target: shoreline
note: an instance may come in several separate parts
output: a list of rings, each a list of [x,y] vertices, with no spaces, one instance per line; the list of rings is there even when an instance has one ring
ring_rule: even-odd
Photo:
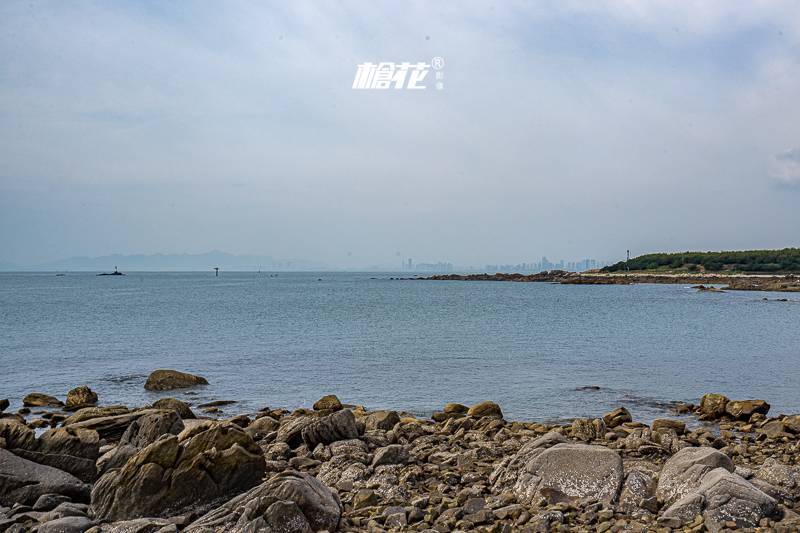
[[[504,281],[523,282],[545,282],[563,284],[592,285],[613,284],[617,285],[640,284],[724,284],[721,290],[740,290],[786,292],[800,292],[800,278],[792,275],[780,276],[762,274],[740,275],[702,273],[670,274],[652,274],[643,272],[613,273],[585,272],[578,273],[560,270],[553,270],[527,275],[512,273],[481,274],[461,275],[456,274],[444,275],[437,275],[421,278],[401,278],[410,280]]]
[[[732,531],[787,532],[800,530],[800,414],[769,417],[770,406],[763,400],[735,400],[707,393],[698,405],[678,405],[672,415],[644,424],[622,406],[598,418],[579,418],[565,425],[505,421],[501,406],[489,400],[470,406],[450,402],[427,420],[402,411],[384,410],[367,411],[363,406],[343,405],[335,395],[324,396],[309,409],[261,409],[257,413],[222,419],[199,418],[201,410],[175,398],[164,398],[140,410],[116,406],[95,407],[97,396],[86,386],[69,391],[67,412],[57,408],[47,420],[56,426],[38,435],[18,414],[6,413],[0,419],[0,529],[12,532],[102,532],[217,533],[247,531],[317,532],[321,531],[518,533]],[[192,384],[154,383],[152,390],[193,389],[203,378],[186,374]],[[56,408],[57,399],[40,394],[26,397],[28,403],[40,403],[39,409]],[[689,430],[690,419],[712,424]],[[207,407],[225,407],[225,401]]]

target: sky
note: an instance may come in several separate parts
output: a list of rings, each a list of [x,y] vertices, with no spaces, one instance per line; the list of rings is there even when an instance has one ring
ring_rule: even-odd
[[[0,260],[24,266],[76,256],[225,252],[322,261],[339,268],[440,261],[471,265],[593,258],[607,262],[652,252],[769,249],[800,246],[800,12],[795,1],[466,1],[76,2],[0,2]],[[352,89],[359,64],[428,64],[421,88]]]

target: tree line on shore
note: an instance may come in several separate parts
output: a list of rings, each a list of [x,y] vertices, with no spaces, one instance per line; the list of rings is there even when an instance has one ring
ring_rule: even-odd
[[[760,250],[738,251],[703,252],[661,253],[646,254],[605,267],[600,272],[659,270],[666,271],[670,270],[728,272],[737,273],[786,273],[800,271],[800,248],[786,248],[779,250]]]

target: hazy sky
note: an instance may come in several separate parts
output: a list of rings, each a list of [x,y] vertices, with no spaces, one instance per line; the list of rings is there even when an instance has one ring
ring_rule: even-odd
[[[320,260],[337,267],[444,261],[462,265],[529,262],[542,258],[615,260],[656,251],[800,247],[800,12],[795,1],[571,1],[279,2],[37,2],[0,2],[0,259],[24,265],[74,256],[222,251]],[[365,62],[429,63],[436,56],[444,60],[440,90],[432,67],[421,83],[426,89],[351,89],[359,65]]]

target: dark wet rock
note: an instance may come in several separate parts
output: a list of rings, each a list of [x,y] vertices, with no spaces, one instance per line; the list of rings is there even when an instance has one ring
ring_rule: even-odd
[[[714,420],[722,417],[725,413],[725,409],[730,400],[730,399],[722,395],[708,393],[701,399],[700,410],[702,414],[701,419],[708,420]]]
[[[265,460],[261,450],[246,433],[237,426],[223,423],[205,422],[187,429],[178,436],[166,434],[131,458],[122,469],[104,474],[97,482],[92,491],[92,506],[98,520],[121,520],[145,516],[159,517],[180,512],[185,509],[207,508],[237,493],[247,490],[260,482],[265,472]]]
[[[161,369],[153,372],[149,375],[144,388],[150,391],[159,391],[193,387],[200,385],[208,385],[209,383],[205,378],[191,374],[167,369]]]
[[[2,412],[9,407],[10,403],[8,399],[0,399],[0,412]]]
[[[700,485],[704,476],[713,469],[722,468],[730,472],[734,472],[735,466],[728,456],[710,447],[703,447],[699,448],[685,448],[667,460],[661,472],[655,495],[668,506]]]
[[[153,403],[152,407],[155,409],[164,410],[170,410],[177,411],[182,420],[196,419],[196,416],[191,409],[188,403],[175,398],[162,398]]]
[[[726,404],[725,409],[726,413],[735,419],[739,420],[748,421],[755,413],[766,415],[770,409],[770,405],[765,400],[745,400],[743,401],[731,401]]]
[[[499,405],[490,401],[484,401],[470,407],[467,413],[470,417],[476,418],[489,417],[499,419],[503,419],[503,415]]]
[[[341,518],[342,506],[337,495],[313,477],[304,473],[289,471],[276,476],[201,517],[184,530],[187,533],[209,533],[219,530],[254,531],[263,530],[291,533],[302,533],[309,529],[314,532],[323,531],[335,531]]]
[[[105,439],[110,442],[118,442],[131,424],[143,416],[163,412],[159,410],[146,409],[137,411],[117,415],[93,417],[72,423],[68,417],[61,426],[68,427],[89,429],[96,430],[101,439]],[[85,410],[81,410],[76,413],[77,415]]]
[[[89,502],[91,486],[82,482],[75,477],[59,469],[39,464],[17,456],[6,450],[0,449],[0,504],[7,504],[19,503],[27,505],[34,505],[40,496],[47,494],[59,494],[67,496],[77,502]]]
[[[166,434],[179,435],[185,428],[184,424],[178,412],[173,410],[163,410],[149,413],[132,421],[122,436],[119,443],[120,446],[128,444],[138,448],[145,448]]]
[[[776,507],[777,502],[741,477],[724,468],[716,468],[704,475],[699,486],[687,493],[664,512],[664,517],[678,517],[685,523],[690,521],[700,513],[705,518],[719,522],[734,521],[739,525],[752,527],[758,524],[761,519],[770,516]]]
[[[343,409],[343,406],[340,401],[336,395],[331,394],[325,396],[313,404],[313,409],[318,411],[328,409],[336,411]]]
[[[125,466],[128,460],[134,456],[139,452],[139,448],[131,445],[118,445],[99,458],[96,464],[97,471],[99,477],[108,472],[113,470],[117,470]]]
[[[60,454],[48,454],[35,451],[15,449],[11,451],[20,457],[39,464],[55,468],[73,475],[81,481],[87,483],[91,483],[96,479],[97,475],[95,461],[88,459],[73,456]]]
[[[365,431],[381,430],[388,431],[394,428],[394,426],[400,422],[400,417],[396,411],[376,411],[365,417]]]
[[[82,533],[94,526],[94,522],[87,517],[73,516],[69,516],[49,521],[41,525],[38,530],[39,533]]]
[[[32,507],[32,510],[37,511],[42,511],[44,512],[53,510],[61,504],[71,502],[71,498],[60,494],[44,494],[39,497]]]
[[[550,503],[567,502],[575,502],[583,498],[592,498],[604,502],[610,502],[617,497],[623,480],[622,458],[617,453],[604,447],[567,443],[557,444],[550,448],[541,447],[548,441],[541,441],[539,447],[523,447],[510,461],[505,467],[501,464],[492,474],[490,481],[494,480],[493,491],[497,493],[507,489],[513,492],[519,502],[530,503],[536,498],[546,498]],[[547,437],[551,442],[555,437]]]
[[[73,389],[68,392],[64,409],[70,411],[75,411],[81,408],[95,406],[98,401],[98,395],[87,386],[84,385]]]
[[[632,422],[632,417],[630,412],[625,407],[621,406],[603,416],[603,420],[608,428],[612,429],[620,426],[624,423]]]
[[[64,403],[57,398],[40,393],[30,393],[23,398],[23,405],[27,407],[63,407]]]
[[[312,450],[319,444],[326,445],[336,441],[354,439],[359,436],[355,418],[351,411],[345,409],[316,420],[302,429],[301,435],[304,443]]]

